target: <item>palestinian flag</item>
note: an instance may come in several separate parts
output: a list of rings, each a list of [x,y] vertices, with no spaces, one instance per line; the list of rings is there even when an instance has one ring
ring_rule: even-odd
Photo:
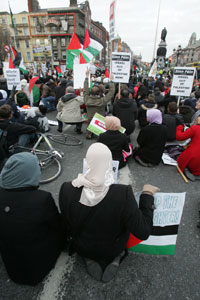
[[[10,46],[10,48],[11,48],[14,59],[13,63],[15,67],[18,67],[19,69],[21,63],[21,68],[25,71],[23,72],[22,70],[23,74],[24,72],[27,73],[28,73],[28,72],[25,67],[24,65],[23,58],[22,58],[20,53],[18,52],[17,51],[13,46]]]
[[[33,77],[33,78],[29,80],[29,92],[31,95],[31,92],[36,82],[39,78],[39,76],[37,77]]]
[[[69,69],[73,70],[74,61],[77,56],[80,61],[80,55],[81,53],[83,57],[87,64],[88,63],[89,63],[93,57],[92,55],[83,49],[82,50],[82,46],[75,32],[74,32],[68,47],[67,50],[67,58],[66,67]]]
[[[56,70],[59,78],[60,77],[63,75],[61,69],[60,68],[56,66]]]
[[[22,56],[19,66],[20,71],[24,74],[28,74],[28,72],[24,64],[23,58]]]
[[[9,56],[9,69],[14,69],[15,68],[12,60],[10,54]]]
[[[88,29],[87,29],[85,34],[85,38],[83,48],[84,49],[89,52],[94,56],[98,56],[101,51],[102,51],[103,47],[100,43],[95,40],[90,38]]]
[[[174,193],[170,194],[166,193],[157,193],[154,200],[156,208],[154,211],[153,224],[153,229],[152,233],[147,240],[143,241],[130,234],[129,240],[127,244],[127,248],[131,251],[136,252],[157,255],[175,255],[175,250],[178,232],[178,228],[180,223],[184,205],[185,199],[185,193]]]

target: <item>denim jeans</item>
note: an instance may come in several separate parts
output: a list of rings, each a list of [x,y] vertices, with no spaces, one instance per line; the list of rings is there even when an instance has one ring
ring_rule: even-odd
[[[24,147],[30,140],[31,139],[36,140],[37,136],[36,133],[31,133],[33,134],[24,134],[20,136],[19,137],[18,141],[18,145]]]
[[[55,102],[56,98],[52,96],[48,96],[50,97],[42,98],[42,100],[43,104],[49,109],[47,110],[52,110],[50,111],[56,110],[55,106]]]

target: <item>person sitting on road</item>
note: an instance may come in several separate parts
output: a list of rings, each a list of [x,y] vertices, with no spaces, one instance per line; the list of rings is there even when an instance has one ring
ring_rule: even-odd
[[[121,92],[121,98],[117,100],[114,102],[113,107],[113,115],[119,118],[121,122],[121,124],[126,130],[125,134],[129,137],[131,133],[133,133],[135,129],[135,121],[137,117],[137,105],[134,99],[129,99],[129,93],[128,89],[123,89]]]
[[[54,92],[48,87],[49,86],[45,84],[39,79],[38,79],[35,84],[38,89],[40,90],[41,94],[41,99],[43,103],[48,109],[48,111],[52,111],[56,110],[55,106],[56,96]]]
[[[27,125],[30,125],[35,126],[38,131],[44,133],[49,131],[50,129],[48,121],[48,119],[46,116],[47,111],[47,107],[43,105],[39,105],[39,107],[33,110],[33,108],[30,109],[30,113],[29,110],[27,112],[26,119],[24,123]]]
[[[35,134],[36,128],[33,126],[26,125],[18,123],[15,123],[10,120],[12,117],[12,109],[10,105],[6,104],[5,104],[0,107],[0,129],[2,130],[6,130],[7,132],[6,138],[9,146],[13,145],[17,143],[21,146],[25,146],[31,138],[35,138],[36,140],[36,136]]]
[[[200,180],[200,154],[199,156],[200,150],[200,110],[198,110],[194,115],[192,118],[192,126],[186,130],[184,132],[184,126],[181,124],[177,126],[176,133],[176,139],[180,141],[186,140],[190,138],[191,139],[190,143],[187,147],[179,156],[177,160],[177,162],[182,172],[184,172],[188,179],[192,180],[190,181]]]
[[[79,176],[71,182],[65,182],[61,187],[59,195],[59,203],[63,222],[68,230],[68,234],[72,237],[71,252],[76,252],[85,260],[88,273],[97,280],[107,282],[111,280],[116,274],[120,264],[127,254],[126,246],[130,233],[142,240],[147,239],[151,233],[153,224],[153,214],[154,194],[159,188],[149,185],[144,185],[140,200],[139,209],[135,199],[130,185],[114,184],[114,177],[112,167],[112,155],[108,147],[101,143],[93,143],[89,148],[86,154],[86,173],[77,175]]]
[[[95,114],[96,113],[100,114],[104,116],[105,114],[105,107],[107,103],[111,100],[114,94],[115,88],[114,82],[110,82],[110,89],[108,93],[104,96],[100,97],[100,91],[98,87],[96,86],[92,87],[91,91],[90,93],[89,85],[89,81],[88,79],[90,72],[89,68],[86,72],[86,78],[84,84],[84,101],[86,106],[88,118],[88,125],[89,125],[92,119]],[[92,134],[88,129],[86,132],[86,138],[88,139],[92,139]],[[113,76],[111,75],[110,79],[112,80]]]
[[[119,130],[121,126],[121,123],[119,118],[111,116],[107,116],[106,118],[105,116],[105,124],[107,131],[99,135],[98,142],[105,144],[110,150],[112,154],[113,160],[115,160],[119,161],[119,169],[125,166],[126,164],[126,159],[128,156],[123,155],[123,150],[127,153],[131,152],[130,153],[131,156],[132,152],[132,148],[130,149],[126,135],[120,132]]]
[[[178,114],[177,111],[177,106],[176,102],[170,102],[168,106],[168,114],[164,114],[163,117],[163,126],[164,124],[167,128],[167,141],[171,141],[176,140],[176,131],[177,121],[180,125],[180,123],[184,124],[184,121],[182,115]]]
[[[57,105],[57,110],[58,112],[56,117],[58,121],[58,127],[57,131],[62,132],[63,128],[63,123],[68,124],[76,125],[76,129],[77,134],[81,134],[82,125],[85,120],[81,113],[80,105],[84,103],[83,97],[81,96],[77,96],[75,93],[74,88],[69,86],[66,89],[65,95],[60,99]]]
[[[137,139],[137,144],[138,142],[139,147],[136,147],[133,151],[133,158],[143,166],[145,167],[149,167],[154,166],[159,164],[161,160],[167,138],[167,133],[166,126],[162,124],[162,113],[157,109],[151,109],[147,110],[147,119],[149,123],[149,125],[143,128],[140,132]]]
[[[29,285],[35,285],[43,280],[43,279],[55,265],[57,259],[63,248],[64,235],[62,228],[61,219],[51,193],[39,189],[40,176],[41,172],[36,155],[26,152],[15,154],[8,159],[0,175],[0,192],[1,196],[0,207],[0,251],[6,269],[9,276],[15,283]]]

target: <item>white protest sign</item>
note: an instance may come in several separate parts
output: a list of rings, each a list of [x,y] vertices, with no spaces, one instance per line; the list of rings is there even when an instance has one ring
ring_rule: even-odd
[[[7,80],[7,82],[8,90],[12,90],[13,86],[16,86],[16,90],[21,90],[20,75],[20,70],[18,69],[6,69],[5,72],[5,76]]]
[[[153,77],[155,80],[155,78],[157,74],[157,61],[155,60],[148,75],[148,77]]]
[[[176,69],[175,67],[173,74],[173,78],[170,95],[177,96],[182,96],[189,97],[191,93],[192,88],[195,74],[195,68],[189,67],[177,67]]]
[[[74,64],[74,72],[73,70],[74,76],[74,89],[76,89],[83,88],[85,79],[86,77],[86,71],[89,67],[90,69],[90,64]]]
[[[63,74],[65,73],[66,69],[66,65],[61,65],[60,67]]]
[[[110,10],[109,23],[109,38],[111,42],[115,37],[115,13],[116,1],[113,1],[110,6]]]
[[[121,52],[113,52],[112,55],[112,72],[114,76],[114,82],[121,83],[128,83],[129,81],[130,75],[131,57],[131,53]]]
[[[113,160],[112,163],[112,167],[114,175],[114,183],[117,184],[118,182],[117,177],[118,179],[118,171],[119,165],[119,161],[117,161]],[[83,162],[83,174],[87,173],[86,172],[86,160],[84,157]]]

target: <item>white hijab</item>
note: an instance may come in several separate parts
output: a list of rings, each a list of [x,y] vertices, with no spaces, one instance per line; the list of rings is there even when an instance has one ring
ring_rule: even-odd
[[[72,181],[72,185],[79,188],[83,186],[83,191],[82,189],[81,197],[79,202],[84,205],[92,207],[96,205],[103,200],[106,195],[108,191],[110,186],[114,183],[114,174],[112,168],[112,156],[111,152],[108,147],[101,143],[93,143],[89,148],[86,155],[86,170],[87,170],[85,174],[79,174],[77,178]]]

